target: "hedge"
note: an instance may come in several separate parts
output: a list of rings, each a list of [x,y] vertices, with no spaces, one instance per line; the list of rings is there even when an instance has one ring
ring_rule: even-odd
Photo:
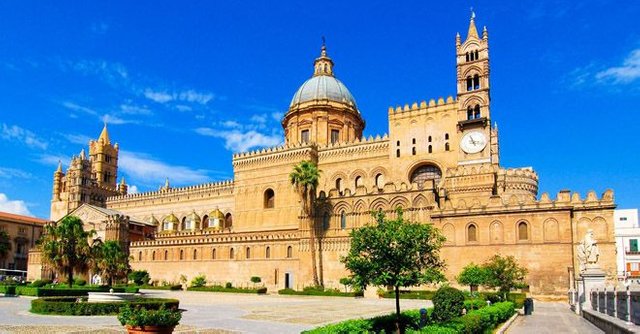
[[[70,288],[52,287],[40,287],[18,286],[15,289],[15,294],[19,295],[43,297],[64,296],[87,296],[89,292],[107,292],[111,289],[107,286],[85,287]],[[138,293],[139,289],[136,287],[114,287],[113,292],[119,292]]]
[[[118,314],[120,308],[127,304],[133,307],[141,307],[147,309],[159,309],[162,304],[167,308],[179,308],[179,300],[175,299],[151,298],[137,298],[130,302],[110,302],[88,303],[86,297],[79,298],[73,297],[48,297],[35,299],[31,301],[31,312],[39,314],[74,315],[113,315]]]
[[[232,288],[234,287],[229,288],[221,286],[206,286],[204,287],[190,287],[186,289],[189,291],[195,291],[216,292],[220,292],[243,293],[249,293],[266,294],[267,290],[266,286],[254,289],[244,288]]]
[[[465,315],[457,318],[445,323],[434,323],[431,316],[433,308],[427,309],[426,326],[419,329],[420,315],[418,310],[405,311],[401,313],[401,319],[400,324],[406,333],[454,334],[461,333],[489,333],[499,325],[507,320],[515,313],[514,304],[510,302],[502,302],[476,310],[471,311]],[[394,313],[389,315],[381,316],[368,319],[359,319],[349,320],[316,328],[308,331],[302,332],[308,334],[322,334],[373,333],[396,333],[396,317]]]
[[[321,296],[326,296],[349,297],[363,297],[363,292],[342,292],[335,290],[328,290],[310,289],[306,289],[302,291],[298,291],[291,289],[282,289],[277,292],[282,295],[298,295]]]
[[[425,290],[400,290],[400,299],[425,299],[429,300],[433,299],[433,295],[435,294],[435,291]],[[507,301],[513,302],[516,308],[522,308],[526,297],[526,293],[514,293],[508,293]],[[478,298],[491,301],[493,303],[501,302],[502,300],[500,294],[493,292],[478,292],[475,298]],[[380,297],[387,298],[395,298],[395,294],[394,291],[385,291]],[[467,299],[471,298],[468,292],[464,292]]]
[[[0,294],[11,295],[15,295],[16,293],[16,286],[12,285],[0,285]]]
[[[141,289],[145,289],[164,290],[170,290],[174,291],[178,290],[182,290],[182,285],[163,285],[159,286],[147,285],[143,285],[138,287]]]

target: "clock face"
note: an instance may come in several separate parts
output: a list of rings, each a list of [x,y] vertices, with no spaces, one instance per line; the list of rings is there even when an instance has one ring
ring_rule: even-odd
[[[462,138],[460,144],[461,149],[465,152],[471,154],[480,152],[484,149],[487,144],[487,139],[483,132],[476,131],[470,132],[465,134]]]

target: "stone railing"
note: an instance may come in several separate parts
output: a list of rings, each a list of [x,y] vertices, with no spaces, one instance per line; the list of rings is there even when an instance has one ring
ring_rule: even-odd
[[[616,287],[606,287],[593,289],[590,298],[591,303],[590,307],[594,311],[617,318],[629,324],[640,324],[640,290],[632,289],[628,286],[624,287],[623,289],[619,289]]]

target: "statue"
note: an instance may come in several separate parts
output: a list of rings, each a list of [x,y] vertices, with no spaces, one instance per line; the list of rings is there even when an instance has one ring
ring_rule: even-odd
[[[589,229],[580,243],[577,248],[577,255],[579,262],[580,267],[580,271],[583,272],[591,265],[592,266],[596,264],[598,260],[599,256],[599,251],[597,241],[593,236],[593,230]]]

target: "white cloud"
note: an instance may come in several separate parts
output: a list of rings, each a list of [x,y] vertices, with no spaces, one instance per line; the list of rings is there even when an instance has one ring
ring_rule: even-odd
[[[153,114],[152,111],[145,106],[139,106],[127,103],[120,105],[120,110],[123,114],[138,115],[149,115]]]
[[[282,121],[282,116],[283,118],[284,114],[283,112],[273,112],[272,114],[271,112],[271,116],[275,121],[279,122]]]
[[[244,152],[252,148],[261,147],[267,147],[276,146],[282,143],[282,138],[279,134],[266,135],[253,130],[242,132],[238,130],[224,131],[216,131],[210,128],[198,128],[194,131],[201,135],[222,138],[225,140],[225,148],[234,152]]]
[[[82,60],[74,63],[68,64],[73,70],[85,75],[96,75],[100,77],[105,81],[113,83],[117,80],[127,79],[129,75],[126,67],[118,63],[112,63],[102,60]]]
[[[92,141],[92,138],[88,136],[80,134],[63,134],[62,136],[70,142],[74,144],[77,144],[84,145],[88,144],[91,139]]]
[[[260,115],[255,115],[251,116],[250,120],[253,122],[264,124],[267,120],[267,116],[266,114],[262,114]]]
[[[129,185],[127,193],[130,194],[135,194],[139,193],[139,190],[137,186],[135,185]]]
[[[39,157],[37,161],[41,163],[46,165],[57,166],[60,161],[63,165],[64,165],[68,166],[70,162],[70,158],[66,156],[60,155],[44,154]]]
[[[614,83],[629,83],[640,78],[640,48],[632,51],[623,62],[622,66],[611,67],[605,70],[596,73],[595,77],[601,81],[611,81]]]
[[[25,202],[21,200],[9,200],[5,193],[0,193],[0,211],[7,212],[15,214],[28,216],[32,216],[32,214],[29,210]]]
[[[220,123],[221,125],[227,128],[240,128],[242,125],[236,121],[230,120],[226,120],[228,121],[222,121],[224,122]]]
[[[155,102],[163,104],[174,101],[196,103],[204,105],[206,104],[215,98],[215,94],[208,92],[199,92],[192,89],[178,92],[159,91],[150,88],[146,88],[143,93],[145,97]]]
[[[175,107],[178,111],[185,112],[193,110],[190,106],[184,105],[176,105]]]
[[[8,140],[13,140],[21,142],[32,148],[46,149],[48,145],[45,141],[39,138],[32,132],[28,130],[22,128],[15,125],[9,126],[3,123],[0,135],[3,139]]]
[[[121,118],[118,116],[110,114],[105,114],[100,118],[104,123],[116,125],[127,124],[136,124],[140,122],[133,120],[129,120]]]
[[[96,115],[99,113],[93,109],[87,107],[81,106],[72,102],[66,101],[62,103],[64,107],[73,111],[79,111],[88,114],[92,115]]]
[[[137,182],[154,183],[161,184],[167,176],[171,182],[179,184],[200,183],[209,180],[208,171],[200,169],[193,169],[183,166],[175,166],[165,163],[145,154],[126,151],[120,151],[119,160],[119,166],[121,170]]]
[[[27,179],[33,177],[30,173],[17,169],[5,167],[0,167],[0,178],[10,178],[8,179],[16,178],[20,178]]]

